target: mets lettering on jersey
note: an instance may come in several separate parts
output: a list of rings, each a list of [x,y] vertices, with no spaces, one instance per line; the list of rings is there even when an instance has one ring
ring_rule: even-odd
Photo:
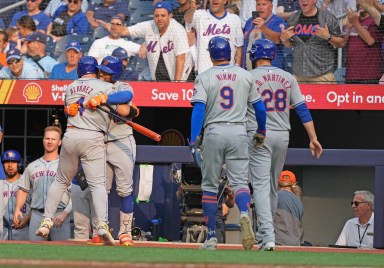
[[[32,180],[33,181],[38,178],[41,177],[54,177],[56,175],[56,171],[50,170],[42,170],[31,174],[31,178]]]
[[[209,24],[206,31],[203,34],[203,36],[219,35],[224,34],[230,34],[231,30],[229,26],[230,25],[225,24],[220,27],[222,28],[216,28],[218,27],[216,23],[212,24]]]

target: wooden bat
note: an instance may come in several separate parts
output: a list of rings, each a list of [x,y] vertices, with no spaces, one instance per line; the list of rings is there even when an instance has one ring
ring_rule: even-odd
[[[161,135],[137,123],[135,123],[117,114],[110,112],[109,110],[99,106],[97,108],[107,113],[113,117],[125,123],[130,126],[135,130],[140,133],[157,142],[161,140]]]

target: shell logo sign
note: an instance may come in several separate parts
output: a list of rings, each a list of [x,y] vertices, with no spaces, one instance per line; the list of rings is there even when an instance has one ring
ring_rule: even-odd
[[[27,103],[28,102],[39,102],[39,100],[42,95],[42,90],[39,84],[35,83],[30,83],[26,85],[23,90],[23,95],[25,98]]]

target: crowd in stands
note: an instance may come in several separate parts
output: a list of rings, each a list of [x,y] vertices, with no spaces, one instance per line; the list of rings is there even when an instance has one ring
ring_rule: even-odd
[[[1,9],[13,3],[7,0],[0,3],[0,63],[5,68],[0,73],[0,78],[39,79],[43,78],[60,79],[75,79],[71,74],[76,68],[68,59],[68,53],[95,56],[99,61],[104,57],[111,54],[116,48],[123,48],[128,57],[126,67],[134,74],[124,76],[130,80],[146,80],[167,81],[171,80],[194,81],[195,75],[209,68],[211,63],[206,50],[208,40],[216,34],[229,38],[232,48],[232,63],[239,65],[248,70],[253,69],[248,56],[249,47],[255,39],[266,38],[276,43],[277,53],[273,65],[294,74],[300,83],[360,83],[377,84],[381,80],[384,84],[383,71],[383,27],[380,18],[372,18],[368,9],[384,12],[384,5],[374,0],[212,0],[208,1],[188,0],[145,1],[133,0],[29,0],[24,4],[5,13]],[[62,76],[50,75],[55,64],[60,64],[55,70],[62,70],[64,66],[66,71]],[[80,49],[65,49],[71,42],[79,42]],[[20,53],[23,59],[17,62],[11,58]],[[88,36],[90,41],[80,41],[82,36]],[[14,66],[8,66],[8,57]],[[20,71],[11,70],[20,65]],[[24,65],[29,73],[22,71]]]

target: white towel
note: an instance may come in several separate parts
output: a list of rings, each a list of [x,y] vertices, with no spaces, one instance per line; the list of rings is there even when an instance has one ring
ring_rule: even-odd
[[[137,201],[149,201],[152,192],[153,178],[153,172],[154,166],[152,165],[146,165],[142,164],[141,166],[140,164],[140,172],[139,189],[138,194]]]

